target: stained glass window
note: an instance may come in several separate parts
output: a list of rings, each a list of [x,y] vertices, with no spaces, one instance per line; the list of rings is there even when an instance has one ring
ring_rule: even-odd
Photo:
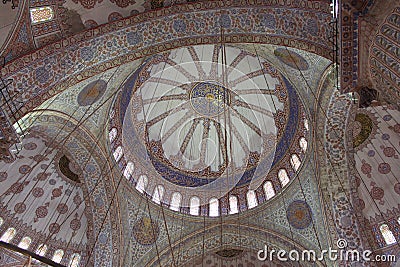
[[[248,208],[250,209],[256,207],[258,205],[256,197],[256,194],[254,190],[250,190],[247,192],[247,196]]]
[[[301,162],[298,156],[296,155],[298,154],[292,154],[290,161],[292,166],[295,171],[297,171],[299,168],[301,164]]]
[[[193,215],[199,215],[199,213],[200,199],[197,197],[192,197],[190,200],[190,214]]]
[[[271,198],[275,195],[275,192],[271,181],[267,181],[264,185],[264,190],[266,197],[267,200]]]
[[[396,240],[392,232],[389,228],[387,224],[382,224],[380,228],[381,233],[387,245],[393,244],[396,243]]]
[[[79,265],[79,264],[81,257],[78,253],[74,253],[71,257],[71,259],[69,263],[68,267],[78,267]]]
[[[64,255],[64,251],[61,249],[59,249],[55,251],[53,256],[52,261],[59,263],[60,263]]]
[[[308,143],[306,139],[303,137],[301,137],[299,141],[300,148],[301,148],[303,152],[306,152]]]
[[[125,178],[129,180],[132,174],[133,174],[134,168],[134,164],[132,162],[128,162],[128,164],[126,166],[123,175],[124,173]]]
[[[47,245],[44,244],[40,244],[36,250],[36,252],[35,253],[40,256],[44,256],[45,255],[48,248]]]
[[[116,161],[117,162],[121,159],[123,154],[123,150],[121,146],[118,146],[115,150],[113,154]]]
[[[230,210],[229,212],[230,214],[234,214],[238,213],[238,200],[236,196],[230,196],[229,199],[229,206]]]
[[[209,202],[209,215],[210,217],[214,217],[219,215],[219,203],[217,198],[211,198]]]
[[[0,239],[1,241],[9,243],[7,242],[9,242],[13,239],[16,233],[16,229],[14,228],[8,228],[5,233],[4,233]]]
[[[147,185],[148,181],[147,176],[143,175],[141,175],[138,180],[137,185],[136,183],[136,188],[139,192],[143,193]]]
[[[158,204],[160,204],[162,198],[164,193],[164,187],[161,185],[157,185],[154,190],[152,200]]]
[[[28,249],[31,244],[32,240],[29,236],[24,236],[26,237],[22,238],[18,245],[18,247],[19,247],[23,249]]]
[[[178,192],[174,192],[172,196],[170,205],[170,209],[175,211],[179,211],[181,201],[182,197],[180,193]]]
[[[47,6],[43,7],[31,8],[30,11],[30,15],[32,24],[49,21],[53,19],[54,17],[54,12],[52,8],[53,7]]]
[[[109,138],[111,144],[115,139],[117,135],[117,130],[116,128],[112,128],[109,133]]]

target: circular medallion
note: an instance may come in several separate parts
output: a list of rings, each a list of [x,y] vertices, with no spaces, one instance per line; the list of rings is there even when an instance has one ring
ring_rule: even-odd
[[[26,209],[26,207],[25,203],[21,202],[19,203],[17,203],[14,207],[14,211],[19,214],[23,213]]]
[[[209,82],[199,82],[194,85],[191,91],[190,96],[190,100],[192,107],[196,112],[202,116],[209,117],[214,117],[224,112],[225,108],[230,102],[230,92],[225,88],[221,85],[215,83]]]
[[[142,217],[133,227],[133,235],[135,239],[139,244],[144,245],[151,245],[155,243],[158,237],[159,233],[159,228],[157,223],[153,222],[150,218],[146,217]]]
[[[297,229],[304,229],[308,227],[311,224],[312,220],[312,214],[311,210],[309,206],[305,201],[300,200],[296,200],[289,204],[289,205],[286,212],[287,218],[291,226]]]
[[[77,218],[73,219],[70,223],[70,228],[75,231],[79,230],[81,227],[81,221],[78,219]]]
[[[42,196],[43,196],[44,192],[44,190],[40,187],[35,187],[32,191],[32,195],[36,198],[38,198]]]
[[[90,83],[83,88],[79,94],[77,98],[77,101],[80,106],[86,106],[94,104],[97,101],[102,97],[107,87],[107,83],[103,80],[97,80]]]

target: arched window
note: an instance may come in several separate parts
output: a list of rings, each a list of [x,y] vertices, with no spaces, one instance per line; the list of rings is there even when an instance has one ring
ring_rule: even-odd
[[[123,150],[121,146],[118,146],[115,150],[113,154],[116,161],[117,162],[121,159],[123,154]]]
[[[219,203],[217,198],[211,198],[209,202],[209,215],[210,217],[214,217],[219,215]]]
[[[192,197],[190,200],[190,214],[193,215],[199,215],[200,199],[197,197]]]
[[[26,236],[27,237],[23,237],[18,245],[18,247],[19,247],[26,250],[27,249],[28,249],[32,241],[31,238]]]
[[[246,197],[247,195],[248,208],[250,209],[256,207],[258,205],[255,191],[254,190],[250,190],[248,191]]]
[[[278,177],[282,186],[282,187],[286,186],[289,182],[290,181],[286,170],[284,169],[280,169],[278,173]]]
[[[306,152],[308,143],[306,139],[304,138],[306,137],[301,137],[299,141],[300,148],[301,148],[303,152]]]
[[[238,213],[238,200],[236,196],[230,196],[229,199],[229,214],[234,214]]]
[[[390,245],[396,243],[396,240],[392,232],[389,228],[387,224],[384,224],[380,226],[380,230],[383,237],[387,245]]]
[[[301,162],[298,156],[296,155],[298,154],[292,154],[290,161],[291,164],[294,170],[297,171],[299,168],[301,164]]]
[[[54,17],[54,12],[51,6],[46,6],[42,7],[30,8],[30,15],[32,24],[49,21],[53,19]]]
[[[268,182],[265,182],[264,186],[264,190],[266,197],[267,200],[271,198],[275,195],[275,192],[271,181],[266,181]]]
[[[146,187],[147,187],[148,179],[147,181],[147,176],[143,175],[141,175],[138,180],[137,185],[136,183],[136,188],[139,192],[143,193]]]
[[[109,133],[109,138],[111,144],[115,139],[117,135],[117,130],[116,128],[112,128]]]
[[[7,243],[11,241],[14,237],[16,233],[16,229],[14,228],[8,228],[5,233],[4,233],[0,239],[0,241],[7,242]]]
[[[179,211],[180,206],[182,198],[182,195],[178,192],[174,192],[172,195],[171,199],[170,208],[170,209],[175,211]]]
[[[55,251],[53,256],[52,261],[59,263],[60,263],[64,255],[64,251],[61,249],[59,249]]]
[[[0,227],[2,225],[4,221],[2,217],[0,217]]]
[[[161,201],[164,193],[164,187],[161,185],[157,185],[154,190],[152,200],[158,204],[160,204]]]
[[[40,244],[36,250],[35,253],[40,256],[44,256],[46,253],[48,248],[47,245],[44,244]]]
[[[71,255],[71,257],[70,261],[68,265],[68,267],[78,267],[79,265],[79,264],[81,257],[78,253],[75,253]]]
[[[125,178],[129,180],[132,174],[133,174],[134,168],[134,164],[132,162],[128,162],[128,163],[125,168],[124,173]]]
[[[304,119],[304,126],[308,132],[309,129],[309,124],[307,119]]]
[[[115,110],[113,109],[112,109],[109,114],[109,118],[111,119],[114,118],[115,114]],[[114,103],[113,104],[114,106]]]

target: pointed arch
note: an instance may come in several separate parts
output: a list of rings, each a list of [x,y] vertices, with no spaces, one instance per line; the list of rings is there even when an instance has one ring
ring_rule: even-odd
[[[210,217],[214,217],[219,216],[219,202],[217,198],[211,198],[209,201],[209,215]]]
[[[181,203],[182,197],[182,195],[178,192],[174,192],[172,195],[170,205],[170,209],[175,211],[179,211]]]
[[[290,160],[291,165],[294,170],[297,171],[299,168],[301,164],[301,160],[299,158],[297,154],[292,154]]]
[[[152,199],[155,203],[160,204],[164,194],[164,187],[161,185],[157,185],[154,190]]]
[[[128,162],[125,168],[124,173],[123,173],[125,178],[129,180],[132,175],[134,170],[134,166],[133,162]]]
[[[135,188],[140,192],[143,193],[147,186],[148,182],[147,176],[145,175],[141,175],[139,178]]]
[[[26,236],[24,237],[23,237],[18,245],[18,247],[19,247],[26,250],[27,249],[28,249],[32,241],[32,239],[30,237]]]
[[[247,198],[248,208],[249,209],[256,207],[258,204],[255,191],[253,190],[249,190],[246,195]]]
[[[278,173],[278,177],[280,182],[283,188],[285,186],[289,183],[290,180],[286,170],[284,169],[280,169]]]
[[[384,224],[380,226],[380,231],[384,239],[386,244],[389,245],[396,243],[396,239],[392,232],[387,224]]]
[[[59,263],[60,263],[64,255],[64,251],[61,249],[59,249],[55,251],[52,258],[52,261]]]
[[[238,213],[238,198],[235,196],[230,196],[229,199],[229,214],[234,214]]]
[[[11,227],[12,228],[8,228],[5,233],[4,233],[0,239],[0,241],[7,242],[7,243],[11,241],[14,237],[16,234],[16,229]]]
[[[121,159],[123,155],[123,150],[122,146],[118,146],[115,150],[113,154],[114,157],[116,162],[119,162],[120,158]]]
[[[201,200],[197,197],[195,196],[190,199],[190,209],[189,213],[192,215],[199,215],[200,201]]]
[[[275,193],[272,182],[270,181],[268,181],[264,183],[264,192],[267,200],[273,197],[274,195],[275,197]]]

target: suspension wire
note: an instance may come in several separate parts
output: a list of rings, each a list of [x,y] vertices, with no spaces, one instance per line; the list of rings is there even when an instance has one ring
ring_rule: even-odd
[[[304,200],[307,204],[308,206],[306,195],[303,188],[301,181],[300,183],[299,174],[299,170],[296,170],[293,166],[295,164],[292,164],[292,169],[293,168],[295,172],[295,177],[291,180],[295,180],[297,178],[302,195]],[[313,230],[318,242],[319,249],[322,251],[322,246],[317,232],[316,229],[314,220],[311,220],[313,225]],[[281,195],[284,206],[285,211],[286,210],[288,206],[286,200],[285,194],[283,194],[283,187],[278,193],[278,195]],[[254,44],[253,43],[253,47],[257,56],[261,68],[263,68],[262,64],[260,60],[260,57],[256,48]],[[294,240],[294,236],[291,224],[289,222],[289,228],[291,239]],[[275,102],[275,101],[272,95],[270,95],[270,97],[272,101],[275,112],[276,113],[277,112],[277,108]],[[265,74],[263,76],[267,85],[268,89],[270,90],[268,82],[266,77]],[[282,139],[289,148],[289,144],[288,144],[286,139]],[[297,264],[301,266],[300,262],[298,261],[297,260]]]
[[[287,48],[286,46],[286,50],[292,61],[296,66],[296,67],[305,83],[307,87],[310,91],[316,101],[318,102],[314,92],[312,90],[307,80],[304,75],[293,56]],[[320,110],[324,112],[323,113],[324,115],[327,120],[327,122],[332,129],[336,129],[331,124],[329,119],[326,113],[323,109]],[[400,182],[393,172],[390,169],[390,171],[393,175],[398,183],[399,182]],[[377,151],[378,151],[372,142],[371,141],[371,146]],[[336,138],[337,138],[341,137],[336,133],[338,132],[334,131]],[[380,158],[384,161],[382,157]],[[355,155],[356,155],[359,157],[356,153]],[[338,88],[340,87],[335,87]],[[319,102],[318,104],[320,105]]]
[[[50,221],[49,219],[43,229],[45,229],[51,224],[49,223],[54,223],[58,221],[62,214],[60,212],[54,222],[52,222],[52,218],[56,212],[55,210],[54,212],[51,216]],[[101,135],[104,133],[105,129],[105,127],[101,127],[103,128],[98,135],[96,143],[92,146],[93,150],[94,148],[100,139],[100,135]],[[68,183],[68,188],[64,190],[66,191],[71,189],[69,188],[72,187],[72,190],[70,191],[74,191],[76,189],[77,185],[76,183],[72,184]],[[90,157],[89,157],[84,164],[83,170],[85,168],[88,163],[90,159]],[[66,203],[68,203],[69,200],[72,195],[73,194],[70,194],[65,202]],[[60,199],[59,205],[60,204],[63,202],[65,195]],[[52,174],[56,173],[56,170],[55,170],[49,175],[49,179],[52,175]],[[30,193],[33,189],[31,189],[24,201],[26,200]],[[38,178],[38,180],[35,184],[35,186],[38,184],[39,180]],[[80,217],[82,218],[82,217],[84,213],[82,213]],[[67,248],[69,247],[69,243],[71,242],[68,242]],[[72,240],[73,236],[72,235],[70,240]],[[40,113],[43,114],[44,110]],[[46,239],[46,244],[48,240],[49,239]],[[33,205],[33,202],[32,201],[31,206]],[[29,176],[26,177],[26,178],[27,179]],[[73,117],[73,115],[70,116]],[[31,126],[33,124],[32,122]],[[92,103],[91,106],[93,105]]]
[[[323,112],[329,126],[333,129],[337,139],[338,138],[341,136],[337,133],[336,128],[337,127],[333,127],[328,117],[326,112],[322,109],[321,105],[318,102],[314,92],[312,91],[310,86],[302,71],[300,69],[297,63],[294,59],[292,54],[291,54],[287,48],[286,49],[287,51],[292,60],[295,64],[301,76],[305,82],[306,85],[309,89],[320,107]],[[393,172],[394,171],[390,170],[397,182],[399,182],[399,180]],[[370,143],[372,147],[373,147],[375,151],[379,151],[371,141]],[[358,154],[354,153],[355,157],[359,158],[359,160],[361,160],[360,156]],[[384,161],[384,160],[380,154],[381,153],[377,153],[382,161]],[[371,196],[372,199],[372,197],[371,193],[367,190]],[[392,182],[391,179],[390,182]],[[338,88],[340,87],[335,87]],[[379,210],[378,206],[377,207]]]
[[[81,124],[93,115],[104,103],[108,102],[109,99],[113,96],[115,95],[113,94],[109,96],[107,100],[106,100],[97,108],[86,118],[78,123],[76,127],[74,128],[76,129]],[[65,139],[63,143],[68,139],[70,135],[74,130],[65,138]],[[71,214],[77,209],[80,205],[78,205]],[[68,216],[61,225],[67,220],[70,216]],[[100,179],[96,184],[95,186],[97,187],[98,183],[99,185]],[[88,198],[90,194],[85,197],[86,198]],[[52,234],[48,237],[50,238],[52,235]],[[85,201],[85,200],[86,199],[82,200]],[[93,190],[92,192],[94,192]]]
[[[172,261],[175,267],[175,259],[168,227],[161,198],[160,191],[158,185],[156,185],[156,191],[157,189],[161,208],[161,212],[163,219],[165,229],[167,236],[169,247],[171,252],[172,260]],[[147,113],[144,108],[143,99],[142,88],[140,88],[141,102],[142,109],[144,120],[145,125],[146,123]],[[149,217],[152,222],[151,211],[149,204],[149,199],[150,198],[146,197],[146,200],[149,213]],[[161,267],[161,263],[159,251],[157,244],[155,241],[155,244],[158,260]],[[148,144],[150,144],[150,139],[149,135],[148,130],[146,130],[145,137]],[[153,236],[155,236],[154,228],[152,224],[151,225],[153,233]],[[155,92],[159,83],[158,81],[156,87],[156,88],[153,93],[153,98],[155,93]],[[163,70],[165,69],[166,62],[165,62]]]
[[[286,47],[286,49],[292,60],[296,65],[297,68],[301,75],[301,76],[305,82],[306,85],[309,89],[314,97],[314,99],[322,112],[323,113],[327,123],[332,129],[337,138],[339,138],[339,134],[337,133],[336,129],[337,128],[332,125],[328,116],[327,115],[326,111],[324,110],[316,97],[304,75],[300,69],[297,63],[293,58],[293,56]],[[361,180],[365,187],[376,208],[379,212],[382,218],[387,223],[386,219],[384,218],[387,216],[384,216],[382,211],[377,204],[375,199],[373,198],[371,193],[366,185],[364,180],[361,177],[360,181]],[[344,192],[346,192],[345,188],[341,182],[336,170],[334,170],[334,166],[329,156],[327,154],[327,159],[329,160],[332,167],[343,191]],[[354,208],[350,202],[351,198],[347,195],[346,196],[349,201],[350,206],[351,204],[351,209],[354,210]],[[360,156],[354,153],[356,157],[357,156],[360,160]],[[397,243],[400,248],[400,245],[397,241]],[[396,177],[394,176],[397,181],[398,181]],[[372,142],[371,145],[373,146]],[[323,147],[325,147],[324,144]]]

